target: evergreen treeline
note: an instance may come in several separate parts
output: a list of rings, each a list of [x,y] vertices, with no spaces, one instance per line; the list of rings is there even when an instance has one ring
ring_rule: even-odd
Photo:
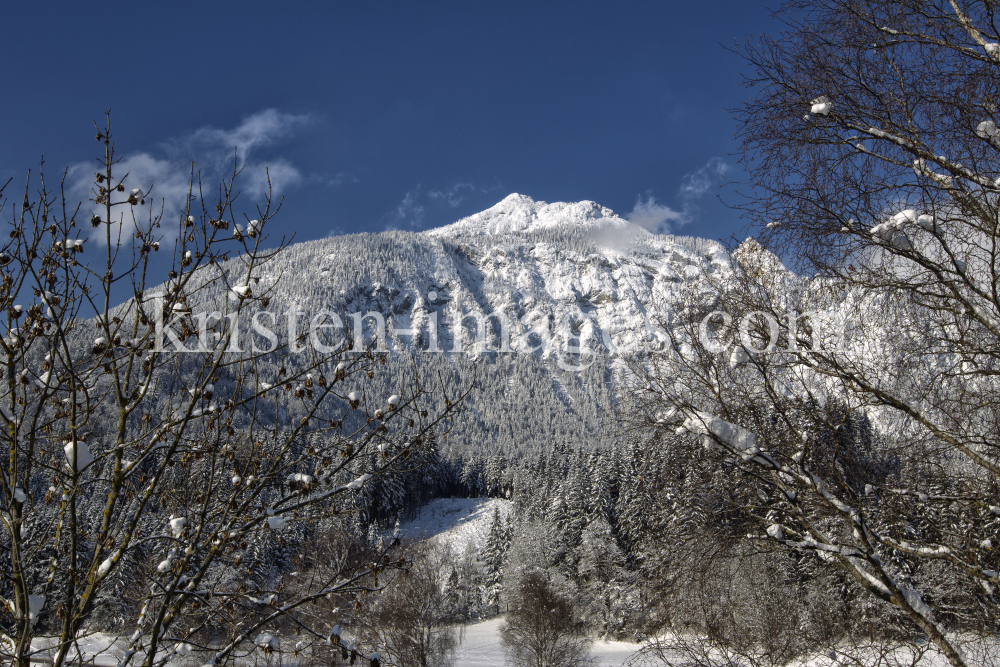
[[[746,474],[715,474],[708,451],[690,438],[657,432],[644,439],[605,449],[556,445],[547,453],[509,458],[501,454],[472,454],[435,463],[436,488],[460,495],[508,498],[514,503],[507,518],[495,513],[487,542],[477,555],[478,569],[474,578],[460,585],[479,589],[475,614],[504,613],[507,589],[529,572],[543,571],[561,594],[570,598],[591,633],[620,638],[647,638],[667,628],[693,630],[732,646],[767,645],[790,659],[814,645],[827,645],[846,635],[884,637],[904,632],[905,620],[885,606],[873,604],[847,575],[823,568],[814,555],[780,553],[770,547],[766,535],[754,535],[756,517],[768,511],[769,499],[758,482]],[[846,416],[858,473],[897,479],[906,472],[883,448],[864,417]]]

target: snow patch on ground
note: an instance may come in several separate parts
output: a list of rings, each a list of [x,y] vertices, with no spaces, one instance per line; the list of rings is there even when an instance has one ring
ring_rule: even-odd
[[[505,658],[499,639],[499,629],[504,619],[500,617],[459,628],[460,642],[455,654],[454,667],[505,667]],[[68,656],[68,661],[78,663],[82,661],[97,667],[116,667],[124,653],[126,641],[119,635],[98,632],[81,636]],[[621,667],[643,646],[637,643],[595,640],[592,646],[593,667]],[[792,662],[793,667],[841,667],[846,664],[875,664],[877,652],[863,650],[834,653],[823,651],[812,657]],[[960,641],[971,665],[995,665],[1000,654],[1000,643],[992,638],[985,639],[968,636]],[[932,648],[917,661],[911,648],[900,647],[895,651],[891,651],[884,664],[915,665],[919,667],[948,667],[948,661]],[[168,641],[159,657],[166,658],[165,666],[174,667],[196,667],[206,661],[205,653],[196,651],[190,655],[181,656],[171,652],[176,642]],[[58,642],[53,637],[36,637],[31,644],[37,658],[50,660]],[[237,667],[250,667],[260,664],[261,655],[248,642],[233,660]],[[281,664],[288,667],[311,664],[311,658],[304,656],[297,659],[288,648],[281,652]],[[280,638],[285,640],[281,645],[291,646],[292,637]],[[639,662],[643,665],[659,664],[654,662]]]
[[[67,654],[67,663],[75,663],[84,662],[91,663],[96,667],[112,667],[118,664],[125,652],[125,641],[121,636],[108,633],[96,632],[81,635]],[[32,649],[38,652],[34,657],[42,659],[52,659],[59,644],[58,638],[52,637],[37,637],[32,640]]]
[[[499,641],[498,631],[503,619],[498,618],[467,626],[464,629],[459,647],[456,651],[455,667],[505,667],[505,657]],[[621,667],[629,657],[642,647],[639,643],[595,641],[592,646],[591,656],[595,667]]]
[[[485,546],[491,527],[494,511],[498,511],[501,517],[506,520],[512,508],[512,501],[492,498],[440,498],[430,502],[420,510],[420,514],[416,519],[401,525],[401,533],[404,538],[419,540],[432,539],[441,544],[447,544],[454,553],[462,553],[467,549],[479,550]]]

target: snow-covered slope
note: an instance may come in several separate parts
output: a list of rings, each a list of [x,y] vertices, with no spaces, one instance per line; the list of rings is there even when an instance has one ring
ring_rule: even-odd
[[[283,339],[287,311],[299,310],[303,325],[322,311],[332,311],[348,326],[354,321],[349,314],[377,313],[384,318],[387,343],[403,368],[413,366],[404,359],[414,356],[420,369],[431,377],[449,369],[468,379],[475,363],[478,389],[444,449],[546,449],[555,444],[578,446],[607,444],[605,425],[612,419],[614,394],[609,384],[611,359],[652,339],[654,318],[668,313],[681,291],[729,271],[729,255],[718,243],[701,239],[651,234],[593,202],[547,203],[512,194],[492,208],[441,228],[422,233],[390,232],[341,236],[293,245],[264,268],[254,294],[273,286],[268,310],[273,313]],[[376,331],[374,317],[363,320],[366,340]],[[252,332],[249,312],[242,330]],[[219,301],[232,295],[219,293]]]
[[[491,529],[495,512],[505,521],[512,508],[512,501],[496,498],[438,498],[422,507],[417,518],[404,524],[400,528],[402,537],[417,540],[432,539],[440,544],[449,546],[452,553],[461,554],[469,550],[479,552],[485,545]]]

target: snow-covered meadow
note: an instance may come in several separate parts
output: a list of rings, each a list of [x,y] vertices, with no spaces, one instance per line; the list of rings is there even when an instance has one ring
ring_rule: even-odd
[[[447,545],[453,554],[461,554],[470,548],[478,551],[484,546],[491,527],[494,512],[498,512],[500,517],[506,520],[512,507],[511,501],[494,498],[440,498],[432,501],[422,508],[417,518],[400,526],[401,536],[413,540],[432,539],[443,545]]]
[[[505,663],[505,657],[499,641],[498,629],[502,623],[502,617],[466,626],[462,632],[460,645],[456,653],[455,667],[502,667]],[[591,655],[594,662],[594,667],[620,667],[630,657],[641,648],[640,644],[624,642],[610,642],[598,640],[593,643]]]
[[[400,526],[400,534],[405,538],[416,540],[432,540],[447,547],[456,555],[480,551],[485,545],[495,513],[506,520],[513,508],[511,501],[493,498],[439,498],[425,505],[416,518]],[[503,622],[502,616],[467,625],[459,629],[459,644],[454,654],[454,667],[504,667],[506,658],[500,642],[499,630]],[[643,644],[592,638],[590,658],[594,667],[651,666],[661,664],[653,656],[639,657]],[[80,640],[69,656],[72,662],[87,662],[99,667],[114,667],[121,659],[125,648],[120,637],[112,634],[94,633]],[[920,658],[908,650],[900,649],[893,654],[896,662],[917,667],[944,667],[948,662],[932,651]],[[312,658],[306,653],[293,653],[294,643],[290,638],[275,637],[279,647],[280,664],[286,667],[309,664]],[[849,657],[828,650],[795,663],[793,667],[833,667]],[[197,653],[173,652],[164,664],[176,667],[195,667],[201,664]],[[268,660],[259,650],[251,649],[236,659],[236,664],[243,666],[263,664]],[[39,638],[33,642],[42,660],[50,654],[51,639]],[[998,652],[997,643],[987,645],[969,646],[967,650],[974,654]],[[273,654],[269,660],[272,665],[275,659]]]

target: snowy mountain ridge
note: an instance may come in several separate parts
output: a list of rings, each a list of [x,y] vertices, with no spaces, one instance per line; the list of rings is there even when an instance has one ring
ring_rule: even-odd
[[[590,229],[606,227],[625,232],[631,236],[650,235],[648,231],[617,216],[612,210],[588,200],[573,203],[557,202],[549,204],[517,193],[512,193],[492,207],[451,224],[423,232],[431,236],[446,236],[458,233],[475,233],[491,235],[536,231],[548,229]]]
[[[386,319],[390,349],[428,348],[431,320],[436,317],[437,344],[442,351],[476,353],[477,323],[491,317],[491,329],[504,317],[509,328],[511,352],[533,352],[548,360],[585,345],[592,351],[611,352],[633,348],[651,334],[657,309],[669,308],[674,296],[683,286],[697,283],[710,273],[729,271],[730,256],[719,243],[700,239],[652,234],[593,202],[546,204],[515,193],[488,210],[424,233],[392,232],[348,235],[296,244],[264,271],[262,282],[273,284],[285,277],[277,289],[276,305],[283,301],[308,313],[328,309],[341,313],[378,312]],[[498,332],[493,332],[490,349],[502,347]]]

